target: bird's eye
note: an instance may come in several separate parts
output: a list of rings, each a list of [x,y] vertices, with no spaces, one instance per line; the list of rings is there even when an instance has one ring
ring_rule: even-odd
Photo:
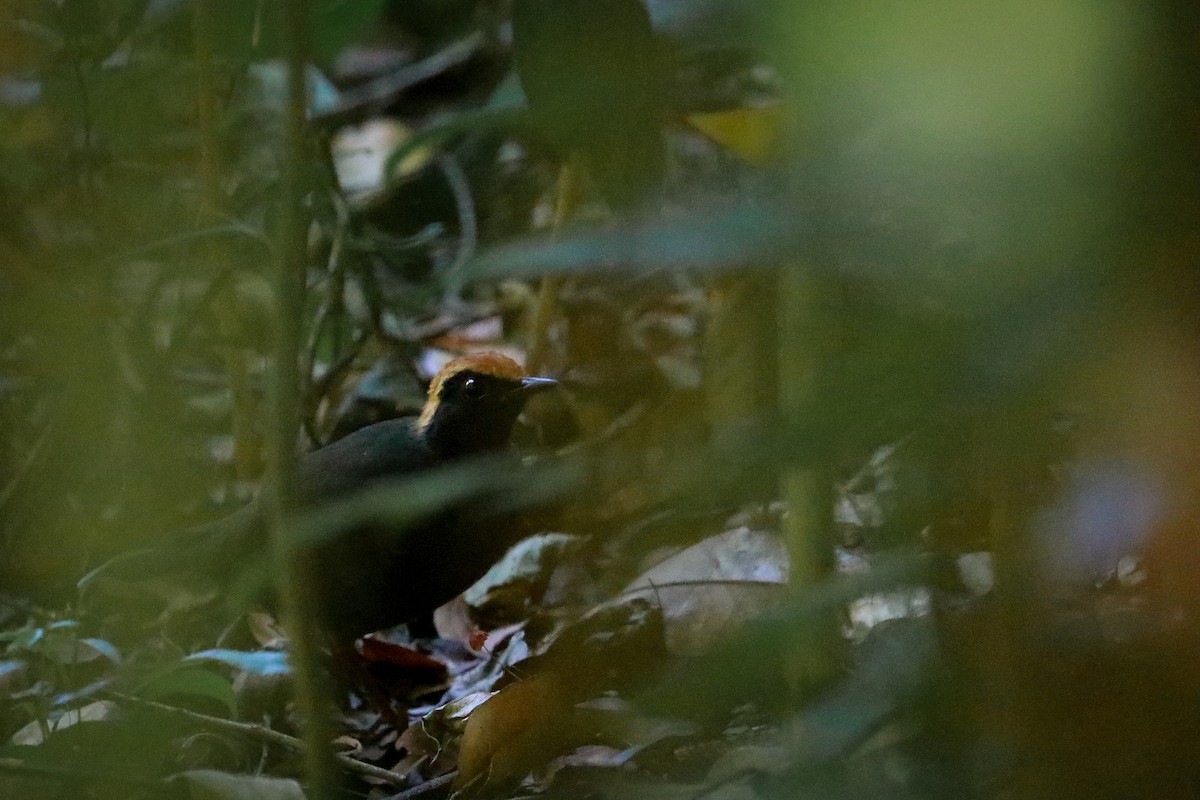
[[[463,386],[463,393],[469,399],[476,400],[482,398],[485,393],[484,387],[474,377],[466,380]]]

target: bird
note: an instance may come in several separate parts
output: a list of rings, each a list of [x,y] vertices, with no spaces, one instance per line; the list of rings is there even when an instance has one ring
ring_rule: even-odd
[[[300,556],[306,560],[320,625],[332,643],[344,644],[364,635],[408,622],[453,599],[480,577],[520,537],[521,530],[502,519],[490,519],[486,501],[463,501],[397,530],[386,524],[361,525],[302,548]],[[553,378],[527,376],[516,361],[497,352],[482,352],[454,358],[433,377],[420,414],[371,424],[299,458],[296,474],[296,499],[300,509],[311,509],[393,480],[476,456],[508,451],[513,428],[529,397],[558,385]],[[80,585],[100,577],[125,580],[134,575],[161,574],[178,568],[228,582],[231,565],[266,560],[269,552],[262,496],[226,518],[170,535],[163,546],[115,559],[84,578]]]

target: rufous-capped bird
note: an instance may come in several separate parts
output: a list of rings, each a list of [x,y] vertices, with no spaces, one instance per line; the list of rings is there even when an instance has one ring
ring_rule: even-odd
[[[333,642],[351,642],[358,636],[406,622],[448,602],[475,582],[520,536],[511,525],[491,524],[486,501],[467,501],[452,505],[400,529],[382,523],[360,526],[323,539],[301,550],[314,584],[304,588],[315,593],[322,625]],[[489,352],[465,355],[449,362],[432,380],[421,414],[371,424],[302,457],[297,466],[297,503],[310,509],[392,480],[474,456],[507,450],[514,425],[531,395],[555,386],[554,379],[527,376],[517,363],[504,355]],[[172,535],[166,546],[114,559],[92,575],[126,581],[157,573],[187,571],[225,580],[249,561],[268,558],[262,503],[256,500],[226,518]]]

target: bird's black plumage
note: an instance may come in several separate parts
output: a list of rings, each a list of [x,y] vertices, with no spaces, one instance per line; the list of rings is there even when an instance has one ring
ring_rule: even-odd
[[[514,541],[515,528],[490,514],[485,501],[451,506],[401,529],[384,524],[360,526],[323,539],[303,551],[313,583],[305,589],[314,592],[323,626],[333,639],[345,640],[406,621],[451,600],[482,575]],[[312,507],[463,458],[504,449],[529,393],[555,384],[551,380],[525,377],[515,362],[495,354],[481,354],[452,361],[434,380],[422,415],[375,423],[302,457],[297,466],[297,505]],[[265,558],[267,541],[261,498],[226,518],[172,535],[166,545],[145,557],[130,559],[119,570],[120,577],[180,569],[208,574],[212,579],[226,579],[242,565]]]

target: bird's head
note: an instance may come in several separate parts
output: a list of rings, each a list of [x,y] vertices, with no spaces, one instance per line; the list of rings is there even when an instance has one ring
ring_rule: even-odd
[[[532,394],[557,385],[553,379],[526,376],[521,367],[512,359],[497,353],[479,353],[458,357],[442,368],[431,382],[426,400],[418,421],[418,426],[427,443],[441,455],[459,455],[502,448],[508,443],[514,423]]]

